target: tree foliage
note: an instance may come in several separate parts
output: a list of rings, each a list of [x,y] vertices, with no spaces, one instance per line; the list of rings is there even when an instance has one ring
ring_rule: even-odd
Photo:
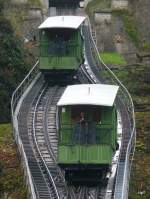
[[[10,120],[10,104],[11,96],[13,91],[16,87],[18,83],[22,80],[24,76],[27,72],[29,70],[28,55],[25,49],[24,50],[22,39],[15,35],[15,34],[12,26],[9,20],[4,17],[1,11],[1,10],[4,6],[3,5],[4,1],[0,0],[0,114],[0,122],[5,122]]]

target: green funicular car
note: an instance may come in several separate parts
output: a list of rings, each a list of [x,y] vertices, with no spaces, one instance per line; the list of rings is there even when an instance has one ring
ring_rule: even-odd
[[[77,68],[82,64],[84,60],[83,53],[83,45],[84,45],[81,28],[83,23],[85,19],[85,17],[81,16],[54,16],[52,17],[48,17],[39,27],[39,45],[40,43],[39,62],[40,60],[39,68],[41,71],[45,76],[45,77],[49,77],[48,75],[51,74],[50,79],[54,78],[55,80],[56,81],[64,78],[64,76],[69,75],[66,77],[73,77],[74,74]],[[58,79],[55,78],[58,77]]]
[[[105,178],[107,172],[109,171],[112,160],[113,154],[115,153],[117,146],[117,116],[116,109],[114,104],[115,100],[118,90],[118,86],[111,85],[95,84],[82,84],[76,85],[68,86],[64,92],[57,105],[58,107],[58,130],[59,134],[58,155],[57,157],[59,166],[65,170],[65,177],[67,181],[72,183],[76,182],[98,182],[104,178]]]

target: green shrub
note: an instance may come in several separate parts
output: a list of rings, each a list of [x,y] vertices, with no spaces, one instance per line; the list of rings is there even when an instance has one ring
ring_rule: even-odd
[[[144,42],[143,46],[144,50],[149,51],[150,53],[150,41],[145,41],[147,42]]]
[[[129,36],[137,48],[139,45],[140,39],[139,38],[139,34],[137,28],[132,19],[128,16],[124,16],[123,19],[125,26],[125,28]]]
[[[18,84],[20,82],[21,82],[25,75],[28,71],[30,66],[28,57],[29,57],[28,53],[25,49],[21,40],[21,38],[15,35],[13,28],[9,20],[2,16],[0,16],[0,103],[0,123],[3,122],[8,122],[10,119],[10,102],[12,93]]]
[[[12,134],[11,130],[12,132],[11,124],[6,124],[8,123],[4,124],[0,124],[0,140],[1,142],[3,138],[9,138],[9,140],[12,135]]]
[[[3,194],[6,193],[8,194],[11,199],[26,199],[27,197],[27,190],[25,185],[24,180],[23,172],[20,166],[20,161],[18,157],[18,153],[17,152],[12,134],[12,131],[11,124],[7,123],[8,124],[0,124],[0,158],[1,156],[0,163],[0,198],[3,198]]]

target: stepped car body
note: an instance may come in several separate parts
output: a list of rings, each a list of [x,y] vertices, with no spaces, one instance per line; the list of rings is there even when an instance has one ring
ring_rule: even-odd
[[[118,86],[107,85],[97,84],[82,84],[78,85],[68,86],[58,103],[59,127],[59,132],[58,159],[58,164],[65,170],[65,174],[66,180],[72,183],[75,182],[96,182],[102,180],[106,175],[109,170],[112,160],[113,154],[115,153],[117,145],[117,116],[116,109],[114,103],[118,90]]]
[[[81,25],[85,19],[85,17],[79,16],[56,16],[54,17],[50,17],[45,20],[39,27],[40,53],[40,69],[45,75],[49,74],[53,74],[54,75],[50,77],[52,78],[56,78],[56,77],[61,79],[65,76],[62,75],[69,75],[70,78],[73,77],[75,71],[80,65],[83,61],[83,40],[81,32]]]

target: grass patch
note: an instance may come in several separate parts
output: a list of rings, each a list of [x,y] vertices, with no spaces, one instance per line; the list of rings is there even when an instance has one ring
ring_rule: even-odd
[[[0,124],[0,195],[3,198],[4,193],[12,199],[26,199],[27,197],[27,190],[25,185],[24,182],[23,172],[20,165],[20,160],[19,160],[16,148],[16,146],[13,139],[12,132],[11,124]]]
[[[142,153],[144,147],[142,141],[139,145],[141,149],[137,152],[136,153],[134,157],[133,168],[133,172],[131,172],[131,178],[130,182],[129,197],[131,199],[149,199],[150,197],[150,192],[149,188],[150,184],[150,170],[149,166],[150,158],[149,154]],[[140,155],[138,155],[139,152]]]
[[[110,52],[112,53],[108,52],[103,52],[105,53],[101,53],[100,55],[102,59],[104,62],[104,63],[108,64],[117,65],[125,65],[126,63],[123,57],[124,56],[122,56],[119,54],[115,52]]]
[[[0,141],[4,141],[7,140],[7,139],[12,141],[12,132],[11,134],[12,131],[11,124],[0,124]]]
[[[145,96],[141,96],[139,97],[135,95],[134,98],[134,102],[137,104],[143,105],[144,104],[149,104],[150,100],[150,94],[149,94]]]
[[[149,52],[150,52],[150,41],[146,41],[145,43],[144,41],[143,48],[143,49]]]

